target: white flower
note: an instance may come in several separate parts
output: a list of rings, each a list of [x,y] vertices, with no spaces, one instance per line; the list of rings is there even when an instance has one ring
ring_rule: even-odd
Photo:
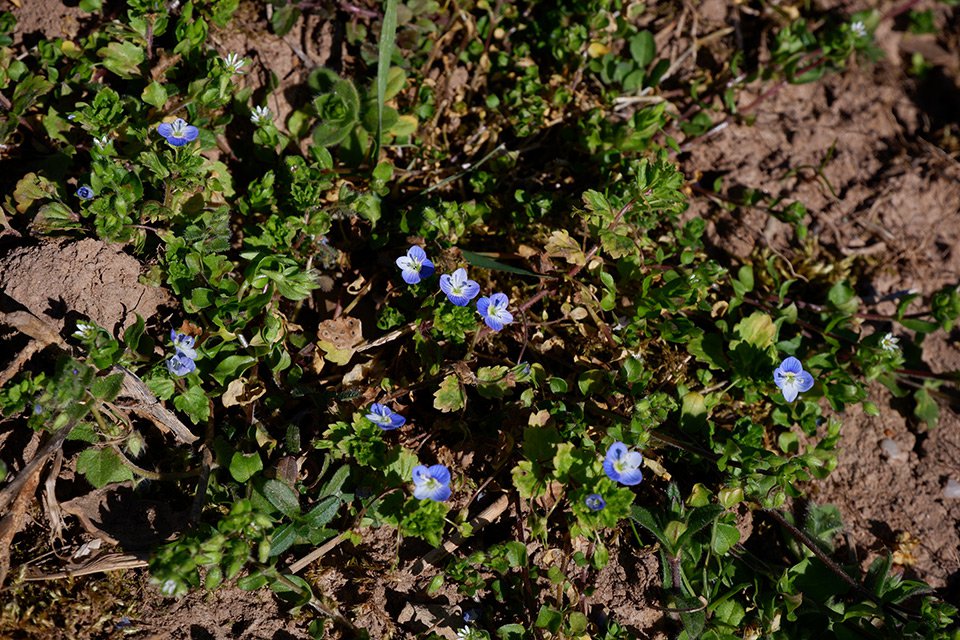
[[[899,349],[898,345],[899,339],[891,333],[888,333],[880,339],[880,347],[887,352],[897,352]]]
[[[109,135],[105,135],[98,138],[94,138],[94,143],[98,149],[103,149],[110,143],[110,139]]]
[[[271,120],[272,115],[268,107],[264,106],[257,106],[253,108],[250,119],[253,124],[258,124]]]
[[[867,29],[863,21],[858,20],[851,23],[851,30],[857,37],[862,38],[867,37],[868,33]]]
[[[242,74],[245,63],[245,60],[236,53],[230,53],[224,58],[222,60],[226,68],[234,74]]]
[[[163,595],[167,596],[171,596],[175,594],[177,590],[177,585],[176,581],[172,579],[167,579],[162,585],[160,590]]]
[[[73,336],[79,339],[84,340],[91,338],[97,332],[97,327],[91,324],[82,322],[77,322],[77,329],[74,333]]]

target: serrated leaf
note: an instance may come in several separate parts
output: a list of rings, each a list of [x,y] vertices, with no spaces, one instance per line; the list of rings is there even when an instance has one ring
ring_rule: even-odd
[[[82,452],[77,459],[77,471],[85,476],[92,486],[99,489],[107,484],[128,481],[133,479],[133,473],[120,459],[119,455],[112,449],[107,448],[101,449],[90,448]]]
[[[90,387],[90,391],[93,396],[98,399],[107,402],[111,402],[116,398],[120,391],[122,386],[124,376],[123,372],[111,375],[95,378]]]
[[[97,54],[103,61],[103,66],[122,78],[127,79],[139,74],[139,65],[145,60],[145,54],[142,48],[129,42],[113,42],[98,50]]]
[[[155,80],[145,87],[141,94],[141,99],[145,102],[159,109],[163,107],[167,99],[167,92],[164,86]]]
[[[442,412],[451,412],[461,410],[465,405],[465,395],[461,386],[459,379],[456,375],[451,374],[445,377],[437,391],[434,394],[434,408]]]
[[[566,230],[557,230],[552,232],[546,244],[545,249],[546,254],[551,257],[561,257],[569,263],[576,265],[584,265],[586,262],[586,256],[575,239],[572,238]]]

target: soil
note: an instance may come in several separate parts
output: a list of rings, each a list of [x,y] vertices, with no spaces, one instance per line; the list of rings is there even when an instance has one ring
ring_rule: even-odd
[[[692,142],[678,158],[688,177],[711,189],[715,178],[724,178],[724,189],[749,188],[806,205],[813,250],[832,257],[833,269],[848,270],[855,261],[868,276],[857,284],[860,295],[877,298],[911,289],[927,294],[960,280],[960,163],[951,141],[958,122],[943,119],[942,106],[931,106],[931,86],[906,74],[911,52],[925,50],[933,63],[941,103],[960,102],[957,64],[952,56],[937,56],[937,50],[958,51],[956,35],[945,30],[946,43],[886,28],[875,35],[887,58],[874,65],[856,66],[808,85],[786,85],[754,108],[752,123],[732,123],[714,135]],[[911,407],[877,386],[870,397],[882,410],[873,418],[854,406],[838,417],[844,424],[837,471],[809,489],[811,500],[837,505],[844,519],[847,544],[863,568],[885,551],[897,551],[898,566],[905,574],[928,582],[948,599],[960,600],[960,499],[945,498],[944,487],[951,478],[960,481],[960,416],[943,403],[939,427],[929,430],[913,416]],[[63,307],[84,315],[113,331],[129,325],[136,313],[149,319],[167,301],[166,293],[140,284],[141,263],[117,249],[92,240],[21,249],[0,260],[0,289],[24,307],[62,322]],[[360,545],[336,549],[305,572],[320,596],[377,638],[406,637],[423,630],[430,606],[442,602],[444,612],[466,610],[472,600],[448,586],[429,597],[412,597],[409,609],[397,603],[415,590],[398,566],[423,550],[405,546],[397,560],[395,532],[387,529],[365,529]],[[307,616],[291,617],[269,591],[246,592],[226,587],[212,594],[195,593],[177,602],[165,600],[137,573],[139,602],[129,620],[101,637],[168,638],[305,638]],[[274,73],[282,85],[268,105],[282,123],[297,101],[293,87],[302,83],[312,64],[335,64],[340,57],[335,30],[314,14],[281,39],[267,32],[258,4],[242,2],[238,30],[211,34],[216,47],[250,57],[256,64],[245,80],[262,89]],[[613,616],[640,638],[666,638],[664,614],[649,603],[658,602],[659,565],[655,554],[638,554],[613,542],[610,565],[598,574],[593,595],[594,617]],[[800,269],[806,257],[790,250],[794,229],[760,210],[741,207],[730,210],[707,197],[693,197],[690,211],[708,220],[708,237],[715,250],[746,262],[760,253],[774,252]],[[22,2],[18,40],[30,45],[31,38],[76,35],[85,14],[57,2]],[[927,339],[919,357],[934,374],[960,369],[956,333]],[[698,10],[700,34],[727,27],[743,16],[728,3],[710,0]],[[438,617],[437,632],[449,638],[461,620]],[[768,86],[757,85],[739,98],[744,106]],[[712,50],[707,46],[688,63],[705,62]],[[890,312],[891,303],[876,305],[877,312]]]
[[[877,32],[878,43],[887,53],[887,59],[806,85],[787,85],[755,109],[753,124],[733,124],[700,144],[692,144],[684,168],[695,175],[726,177],[726,186],[756,188],[773,197],[802,202],[809,210],[808,224],[820,250],[832,256],[837,269],[846,269],[856,260],[869,276],[856,284],[862,297],[881,297],[911,289],[927,296],[943,286],[960,283],[960,164],[955,150],[938,147],[936,126],[921,97],[925,89],[919,81],[906,75],[904,67],[919,38],[886,29]],[[949,407],[941,407],[940,427],[929,431],[912,414],[912,405],[896,401],[887,390],[877,384],[871,398],[881,409],[880,416],[872,418],[853,406],[838,417],[844,422],[837,470],[826,480],[811,486],[812,501],[839,506],[846,528],[846,538],[864,568],[881,553],[903,550],[895,557],[906,575],[921,579],[942,590],[948,600],[960,598],[960,500],[945,497],[944,488],[950,478],[960,481],[960,419]],[[738,208],[732,212],[702,199],[692,207],[711,223],[708,233],[715,247],[747,262],[756,251],[773,251],[801,267],[805,257],[788,251],[792,228],[761,211]],[[953,339],[938,334],[926,339],[921,356],[923,367],[936,374],[960,369],[960,351]],[[941,95],[945,102],[958,99],[956,67],[942,67],[954,92]],[[893,459],[881,450],[883,439],[892,439],[901,450]],[[880,314],[894,311],[893,301],[874,307]],[[721,24],[703,24],[705,33]],[[740,104],[748,104],[753,98],[745,95]]]
[[[91,320],[111,332],[121,332],[136,321],[136,316],[153,319],[161,305],[168,304],[171,299],[164,289],[142,284],[140,280],[143,269],[140,261],[122,251],[121,247],[92,239],[84,239],[77,242],[62,241],[15,249],[0,260],[0,305],[9,306],[12,302],[25,308],[34,315],[62,329],[68,314]]]

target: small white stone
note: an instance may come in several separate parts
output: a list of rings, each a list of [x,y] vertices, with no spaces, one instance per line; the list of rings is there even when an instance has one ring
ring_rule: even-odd
[[[950,499],[956,499],[960,498],[960,482],[953,478],[949,478],[943,490],[944,497]]]
[[[896,461],[900,462],[908,460],[908,452],[902,450],[897,442],[890,438],[885,438],[880,443],[883,454],[890,461]]]

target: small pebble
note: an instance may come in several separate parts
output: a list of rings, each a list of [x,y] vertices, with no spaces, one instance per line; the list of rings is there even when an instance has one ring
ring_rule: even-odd
[[[960,498],[960,482],[953,478],[949,478],[943,490],[944,497],[950,499],[956,499]]]
[[[885,438],[880,443],[883,454],[890,461],[896,461],[900,462],[908,460],[908,453],[902,450],[896,441],[890,438]]]

